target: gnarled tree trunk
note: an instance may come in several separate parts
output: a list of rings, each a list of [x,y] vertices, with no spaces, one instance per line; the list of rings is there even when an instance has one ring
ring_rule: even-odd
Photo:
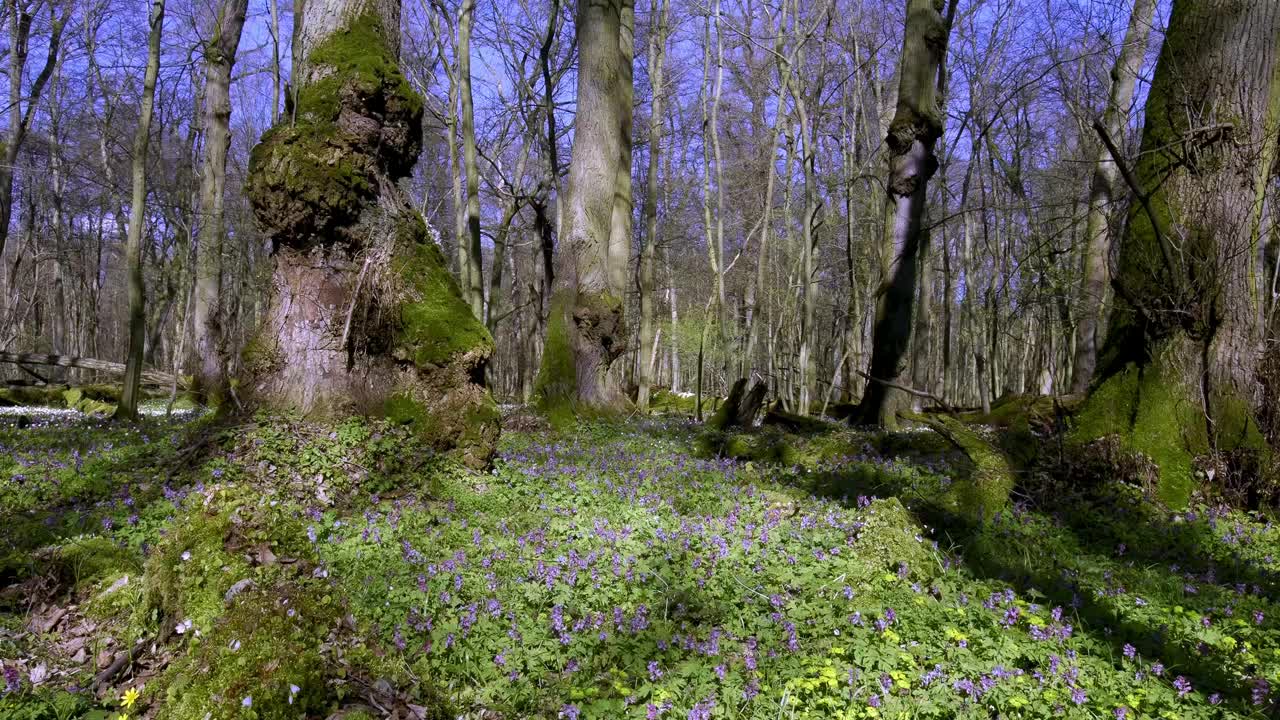
[[[1186,504],[1193,489],[1193,459],[1210,451],[1262,453],[1267,448],[1254,418],[1262,400],[1257,373],[1262,330],[1252,291],[1264,194],[1274,169],[1280,125],[1280,3],[1227,0],[1176,0],[1146,105],[1141,152],[1132,171],[1120,168],[1139,196],[1130,206],[1113,285],[1117,295],[1099,365],[1099,377],[1077,419],[1075,435],[1079,441],[1116,433],[1125,448],[1146,454],[1160,469],[1160,497],[1172,505]]]
[[[245,351],[248,398],[253,404],[323,417],[365,412],[410,424],[438,448],[450,450],[471,466],[485,465],[491,457],[498,432],[497,408],[482,385],[484,367],[494,347],[490,335],[471,310],[446,266],[434,234],[394,184],[409,174],[419,151],[423,103],[397,68],[400,6],[397,0],[309,0],[300,18],[301,66],[295,122],[286,119],[266,133],[252,154],[248,191],[256,218],[273,242],[276,260],[271,299],[264,323]]]

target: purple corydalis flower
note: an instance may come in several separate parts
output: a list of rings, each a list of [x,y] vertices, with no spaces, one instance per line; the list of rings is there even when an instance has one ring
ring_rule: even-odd
[[[1135,647],[1130,644],[1126,643],[1123,647],[1122,652],[1123,650],[1124,657],[1130,660],[1134,659],[1136,655],[1136,651]]]
[[[1178,676],[1173,683],[1173,687],[1177,690],[1179,698],[1184,697],[1192,692],[1192,684],[1183,676]]]

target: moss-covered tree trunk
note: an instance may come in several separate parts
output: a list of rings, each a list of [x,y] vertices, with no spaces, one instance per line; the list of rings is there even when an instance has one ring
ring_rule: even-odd
[[[1141,194],[1131,204],[1113,284],[1117,298],[1099,364],[1099,378],[1076,421],[1077,440],[1118,433],[1125,447],[1146,454],[1160,467],[1160,496],[1173,505],[1185,504],[1192,490],[1192,459],[1209,451],[1267,452],[1253,416],[1262,399],[1256,373],[1262,334],[1252,292],[1264,189],[1274,169],[1280,116],[1280,3],[1227,0],[1176,0],[1147,101],[1141,151],[1131,175]]]
[[[1094,376],[1099,344],[1101,340],[1104,300],[1109,272],[1108,263],[1111,245],[1109,222],[1109,207],[1121,190],[1118,168],[1104,145],[1100,144],[1090,188],[1085,231],[1085,247],[1082,260],[1081,312],[1076,331],[1076,339],[1071,386],[1071,393],[1085,393]],[[1126,123],[1127,109],[1132,100],[1150,34],[1156,0],[1135,0],[1122,47],[1111,72],[1111,88],[1101,121],[1118,144]]]
[[[398,68],[400,6],[397,0],[308,0],[299,19],[295,112],[267,132],[252,153],[248,191],[258,223],[273,241],[276,263],[267,317],[246,350],[247,399],[255,405],[322,418],[357,413],[380,415],[411,424],[441,450],[450,450],[473,467],[489,462],[498,432],[496,407],[482,384],[484,367],[494,347],[489,333],[471,311],[445,264],[434,233],[411,207],[395,183],[409,174],[420,148],[422,104]]]
[[[562,220],[555,288],[548,319],[547,336],[535,391],[542,408],[554,417],[565,418],[582,411],[609,412],[619,409],[628,402],[609,373],[610,366],[627,348],[623,298],[610,288],[608,254],[618,166],[622,151],[622,104],[618,100],[623,89],[621,44],[623,0],[583,0],[578,4],[577,23],[579,63],[574,143]]]

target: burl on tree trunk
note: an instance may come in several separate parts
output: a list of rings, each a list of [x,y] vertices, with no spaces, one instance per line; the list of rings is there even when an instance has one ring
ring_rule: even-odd
[[[433,232],[405,200],[394,183],[410,173],[420,147],[423,104],[397,67],[399,4],[382,0],[328,0],[306,3],[301,36],[305,66],[293,113],[267,132],[252,153],[248,189],[257,221],[272,239],[276,260],[267,318],[245,350],[247,400],[257,406],[325,419],[354,413],[385,417],[410,424],[438,449],[450,451],[470,466],[484,466],[491,460],[499,430],[497,408],[482,383],[485,365],[493,350],[493,339],[468,307],[447,268]]]

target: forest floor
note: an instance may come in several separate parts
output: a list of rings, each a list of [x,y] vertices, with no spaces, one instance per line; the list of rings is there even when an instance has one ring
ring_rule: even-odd
[[[927,429],[892,435],[831,428],[798,435],[758,429],[731,457],[715,457],[700,426],[674,415],[554,433],[527,414],[509,417],[496,466],[489,474],[469,473],[433,455],[396,429],[358,420],[327,428],[275,416],[228,422],[190,414],[124,425],[75,413],[29,413],[30,426],[0,415],[0,718],[518,718],[811,718],[1270,717],[1280,684],[1280,530],[1265,518],[1213,506],[1170,512],[1122,482],[1036,493],[1023,476],[1014,507],[980,523],[949,515],[935,500],[967,473],[966,461]]]

